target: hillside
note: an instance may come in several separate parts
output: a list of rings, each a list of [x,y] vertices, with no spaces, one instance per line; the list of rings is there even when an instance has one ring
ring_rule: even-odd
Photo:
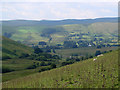
[[[76,19],[58,20],[43,20],[39,21],[29,20],[18,20],[2,21],[2,31],[3,35],[7,37],[16,41],[19,41],[26,44],[30,45],[35,44],[36,46],[39,42],[43,41],[47,43],[47,45],[55,45],[59,44],[63,45],[64,43],[64,41],[73,41],[77,44],[80,40],[84,41],[88,43],[92,42],[91,41],[96,45],[96,43],[97,43],[101,44],[97,41],[95,41],[93,40],[99,39],[103,41],[102,43],[105,45],[106,44],[105,42],[109,43],[111,45],[115,44],[116,46],[118,33],[117,22],[117,18],[98,18],[96,19],[84,19],[78,20]],[[111,40],[112,42],[109,41]]]
[[[74,24],[89,24],[99,22],[118,22],[118,18],[116,17],[114,18],[103,18],[89,19],[72,19],[58,20],[43,20],[39,21],[31,20],[13,20],[5,21],[1,21],[3,25],[8,26],[32,26],[36,25],[37,26],[38,25],[43,26],[43,25],[47,26],[45,25],[50,26],[59,25]]]
[[[34,51],[33,50],[32,48],[17,42],[7,38],[3,36],[2,39],[2,59],[5,60],[3,59],[15,58],[21,56],[23,54],[30,54]]]
[[[16,78],[26,76],[30,74],[36,73],[40,71],[49,70],[55,67],[57,67],[55,66],[61,63],[58,63],[60,59],[59,56],[55,55],[52,55],[48,53],[43,51],[39,48],[35,47],[34,49],[18,42],[14,41],[3,36],[2,39],[2,44],[0,44],[2,47],[2,60],[0,60],[0,62],[2,66],[2,81],[6,81]],[[1,67],[0,69],[1,71]]]
[[[93,61],[93,59],[94,58],[83,61],[62,67],[47,71],[46,71],[32,75],[27,76],[22,78],[19,78],[5,82],[3,82],[3,88],[118,88],[118,51],[112,51],[114,52],[107,53],[102,56],[98,57],[93,57],[98,59],[95,60],[97,61]]]

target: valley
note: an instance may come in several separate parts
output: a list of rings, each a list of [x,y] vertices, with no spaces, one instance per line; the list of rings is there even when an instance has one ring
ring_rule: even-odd
[[[3,88],[93,88],[91,87],[100,88],[118,88],[118,55],[119,51],[118,48],[119,44],[118,37],[119,39],[118,33],[117,18],[98,18],[96,19],[86,19],[80,20],[70,19],[54,21],[55,20],[43,20],[39,21],[31,20],[14,20],[2,21],[2,43],[0,43],[0,47],[2,47],[2,60],[0,60],[0,63],[2,63],[2,76]]]

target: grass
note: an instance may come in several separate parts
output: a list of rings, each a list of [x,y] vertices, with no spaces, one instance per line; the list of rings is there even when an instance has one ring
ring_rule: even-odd
[[[3,37],[2,40],[2,53],[3,57],[7,55],[11,57],[17,57],[21,55],[23,53],[31,54],[33,51],[33,49],[32,48],[27,46],[14,41],[5,37]]]
[[[87,26],[80,24],[74,24],[66,25],[62,25],[52,26],[58,30],[60,28],[61,28],[60,31],[62,32],[56,32],[51,34],[52,39],[51,44],[52,45],[58,44],[59,43],[63,43],[70,34],[75,34],[86,33],[90,32],[89,37],[83,36],[88,39],[93,37],[93,34],[98,34],[96,35],[102,34],[103,36],[101,38],[103,37],[105,39],[109,37],[114,37],[114,38],[116,37],[111,35],[113,34],[114,32],[116,36],[117,34],[117,23],[101,22],[97,22],[99,23],[93,23]],[[16,41],[18,41],[18,40],[23,42],[27,44],[32,43],[38,43],[40,41],[44,41],[49,42],[49,38],[47,37],[42,37],[41,35],[43,32],[45,28],[49,28],[51,26],[36,26],[38,25],[32,26],[17,26],[19,27],[11,26],[4,26],[3,24],[3,35],[6,31],[8,33],[12,33],[12,36],[10,38]],[[76,41],[75,39],[74,41]],[[10,29],[12,30],[9,30]],[[71,33],[72,32],[74,33]]]
[[[25,69],[32,65],[34,64],[32,63],[39,63],[40,65],[41,61],[34,60],[22,59],[8,59],[10,60],[6,60],[2,61],[2,64],[0,64],[4,67],[6,67],[13,70],[16,70],[11,72],[5,73],[3,73],[2,76],[2,82],[3,82],[13,79],[25,76],[35,73],[37,73],[40,69],[41,68],[50,67],[48,66],[39,66],[38,68],[34,69]]]
[[[54,50],[56,51],[56,54],[62,55],[63,58],[66,58],[72,55],[73,54],[83,55],[83,56],[87,54],[90,55],[94,55],[96,51],[96,50],[100,50],[101,52],[111,50],[115,50],[118,48],[116,47],[103,47],[100,49],[95,48],[97,47],[81,47],[83,48],[79,48],[65,49],[58,49]]]
[[[19,78],[5,82],[2,83],[3,88],[118,88],[118,52],[116,51],[114,51],[109,53],[104,54],[104,56],[99,57],[98,56],[96,61],[93,61],[93,59],[91,59],[83,61],[62,67],[47,71],[31,75],[25,77]]]
[[[27,68],[28,66],[33,65],[33,62],[37,62],[36,63],[41,61],[32,60],[24,59],[8,59],[10,60],[6,60],[2,61],[3,66],[6,67],[16,70],[23,70]]]
[[[41,67],[39,67],[35,69],[28,69],[24,70],[26,69],[23,70],[11,72],[2,74],[2,82],[8,81],[14,79],[27,76],[38,72]]]

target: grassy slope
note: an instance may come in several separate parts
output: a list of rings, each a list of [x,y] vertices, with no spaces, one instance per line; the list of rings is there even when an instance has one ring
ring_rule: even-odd
[[[53,35],[52,36],[53,40],[52,38],[52,43],[58,43],[59,40],[59,43],[63,43],[64,42],[66,37],[68,37],[68,34],[69,36],[71,32],[73,32],[77,34],[81,33],[85,33],[90,32],[90,34],[86,36],[89,38],[87,40],[92,37],[95,35],[93,34],[102,35],[103,35],[103,38],[109,38],[107,37],[111,38],[112,37],[113,38],[115,36],[110,35],[114,33],[116,35],[118,34],[116,32],[118,31],[117,27],[117,23],[108,23],[110,22],[106,23],[99,22],[97,23],[93,23],[87,26],[80,24],[62,25],[60,26],[64,28],[66,32],[67,32],[69,33],[65,35],[61,34],[57,34],[57,33]]]
[[[99,23],[93,23],[87,26],[79,24],[67,25],[62,25],[63,29],[64,27],[66,31],[67,30],[69,32],[75,31],[82,32],[90,32],[93,33],[91,32],[96,33],[104,33],[102,34],[107,33],[117,31],[117,23],[111,23],[107,22],[109,23],[105,22],[106,23],[102,22],[97,22]]]
[[[96,61],[93,61],[93,59],[88,59],[90,60],[83,61],[70,65],[65,66],[60,68],[57,68],[52,70],[39,73],[22,78],[19,78],[14,80],[8,81],[3,83],[3,88],[42,88],[49,88],[56,87],[61,88],[59,87],[68,88],[99,88],[104,87],[109,88],[114,87],[118,87],[118,52],[116,51],[112,51],[114,52],[104,54],[104,56],[99,57],[98,56]]]
[[[2,37],[2,52],[3,58],[5,56],[16,57],[22,54],[23,53],[28,53],[28,54],[32,53],[33,49],[29,47],[14,41],[5,37]]]
[[[38,69],[31,69],[29,70],[25,68],[27,68],[35,63],[41,63],[41,61],[27,59],[23,58],[19,58],[18,55],[19,57],[22,53],[26,53],[30,54],[33,53],[33,49],[25,45],[24,45],[12,40],[5,37],[3,37],[2,40],[2,48],[4,48],[2,52],[2,56],[4,56],[2,57],[9,56],[14,58],[0,61],[0,63],[3,63],[1,64],[0,65],[1,65],[6,68],[8,68],[16,71],[5,73],[1,74],[3,75],[2,78],[3,80],[1,81],[5,81],[20,77],[28,75],[34,73],[38,72],[41,67],[42,69],[42,66],[37,68]],[[17,50],[16,51],[16,52],[13,51]]]
[[[66,34],[64,32],[62,33],[57,32],[53,34],[51,34],[52,39],[53,38],[51,42],[51,44],[63,43],[64,42],[66,37],[68,36],[70,32],[81,33],[79,32],[84,33],[89,32],[91,33],[104,34],[107,39],[108,36],[111,37],[111,33],[116,33],[118,29],[117,28],[117,23],[101,22],[97,22],[99,23],[93,23],[87,26],[86,24],[86,26],[81,24],[75,24],[65,25],[61,25],[55,26],[55,28],[58,27],[62,27],[64,30],[65,28]],[[41,35],[43,30],[44,32],[44,29],[49,27],[51,26],[25,26],[13,27],[11,26],[10,28],[6,26],[3,26],[3,33],[7,32],[10,33],[14,32],[12,36],[13,37],[9,37],[14,40],[18,40],[31,43],[38,43],[40,41],[44,41],[48,42],[49,40],[50,39],[46,37],[42,37]],[[12,29],[13,28],[15,29]],[[93,34],[92,35],[93,37]]]
[[[81,47],[83,48],[79,48],[65,49],[58,49],[54,50],[57,52],[55,53],[63,56],[61,57],[66,57],[64,58],[71,56],[73,54],[83,55],[83,56],[87,54],[90,55],[94,55],[97,50],[100,50],[101,52],[105,51],[114,50],[118,49],[118,47],[103,47],[100,49],[95,48],[97,47]]]
[[[10,69],[14,70],[16,71],[5,73],[2,74],[2,82],[3,82],[13,79],[26,76],[31,74],[36,73],[41,69],[39,68],[51,67],[49,66],[42,66],[38,67],[35,69],[25,69],[28,67],[32,65],[34,64],[32,63],[41,63],[41,61],[34,60],[22,59],[8,59],[10,60],[6,60],[2,61],[2,64],[0,64],[4,67],[6,67]]]
[[[2,57],[9,56],[13,58],[14,58],[16,59],[12,59],[0,61],[0,63],[3,63],[1,64],[3,67],[7,67],[7,68],[15,70],[14,72],[13,72],[10,72],[10,74],[7,73],[8,74],[4,73],[2,78],[3,80],[4,81],[9,80],[13,78],[18,77],[18,75],[19,74],[15,73],[16,72],[19,70],[23,70],[27,68],[29,66],[33,64],[33,62],[37,62],[38,61],[24,59],[20,59],[17,57],[23,53],[26,53],[31,54],[33,51],[33,49],[25,45],[24,45],[12,40],[5,37],[2,37],[2,44],[1,43],[0,45],[2,45],[2,50],[3,49],[2,53]],[[22,73],[23,77],[24,76],[23,74],[25,73]],[[13,73],[12,75],[11,73]],[[9,74],[9,78],[8,76]],[[21,76],[20,74],[19,76]]]
[[[14,69],[16,71],[17,69],[17,71],[26,69],[27,67],[31,65],[35,62],[36,62],[36,63],[40,61],[31,60],[25,59],[8,59],[10,60],[6,60],[2,61],[3,66],[6,67],[11,68],[9,69]]]
[[[28,61],[28,63],[26,64],[23,62],[23,65],[17,65],[20,66],[18,67],[15,65],[15,67],[17,67],[17,70],[19,68],[20,70],[19,71],[13,71],[14,72],[4,73],[2,74],[2,82],[8,81],[12,79],[20,78],[20,77],[23,77],[31,74],[37,73],[40,70],[40,68],[42,68],[42,67],[39,67],[35,69],[25,69],[25,67],[29,66],[29,65],[32,65],[32,63],[33,61],[30,61],[30,60],[29,61],[28,60],[25,60],[25,61]],[[24,66],[21,68],[21,66]],[[44,67],[47,67],[47,66],[44,66]],[[35,60],[34,62],[36,62]],[[23,69],[22,71],[21,69]],[[8,66],[7,66],[8,67]],[[13,66],[12,67],[13,67]],[[20,67],[20,68],[19,67]]]

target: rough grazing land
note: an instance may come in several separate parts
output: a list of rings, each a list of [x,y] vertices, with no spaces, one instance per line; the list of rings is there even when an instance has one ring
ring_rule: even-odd
[[[116,51],[112,51],[114,52],[107,53],[100,57],[99,58],[98,56],[96,61],[93,61],[94,58],[87,60],[83,61],[70,65],[65,66],[60,68],[57,68],[52,70],[39,73],[22,78],[20,78],[9,81],[3,83],[3,88],[117,88],[118,86],[118,52]]]

